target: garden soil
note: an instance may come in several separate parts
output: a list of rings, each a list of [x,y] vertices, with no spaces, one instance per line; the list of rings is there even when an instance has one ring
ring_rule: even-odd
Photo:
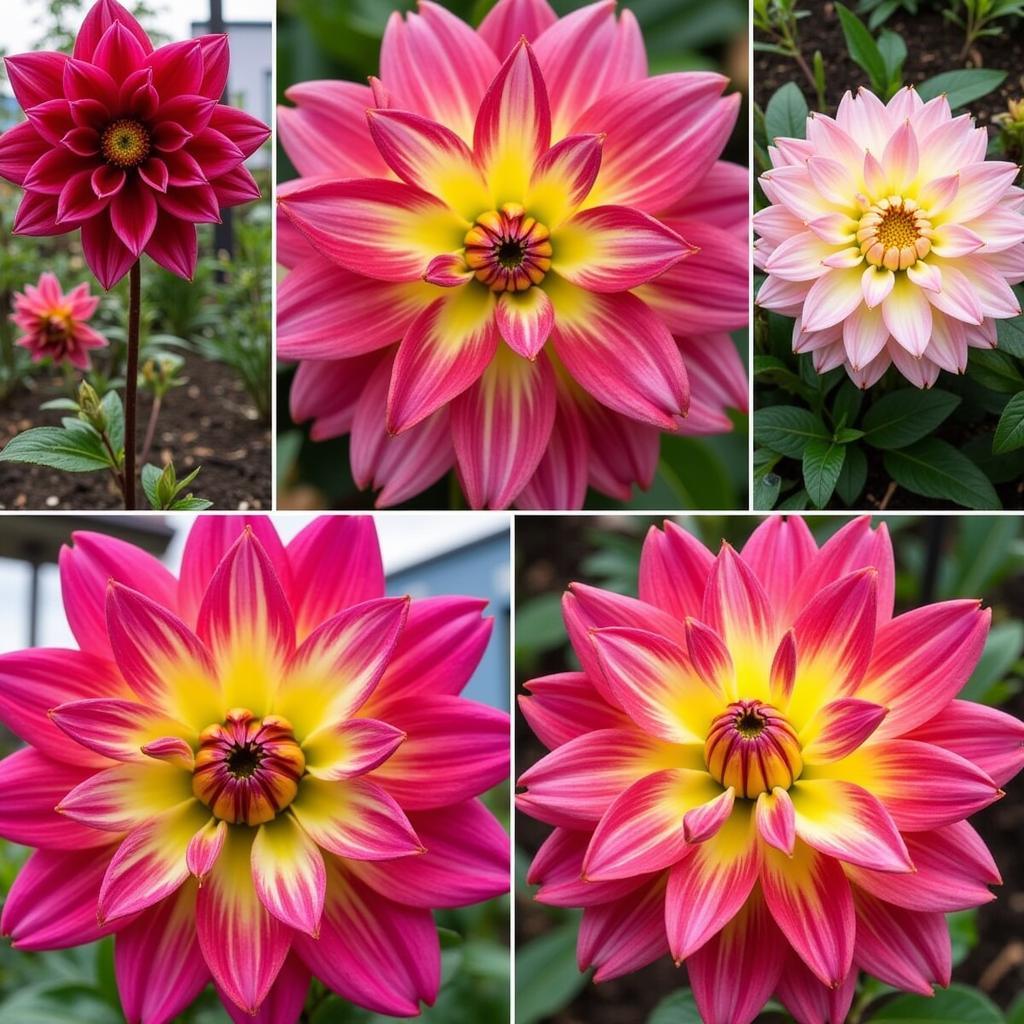
[[[180,477],[200,465],[202,470],[190,490],[197,496],[212,501],[217,510],[255,510],[271,508],[271,435],[267,425],[259,421],[255,407],[232,370],[222,364],[188,356],[180,375],[189,382],[165,395],[148,461],[161,466],[172,459]],[[37,510],[111,510],[121,508],[120,496],[106,472],[68,474],[44,467],[0,461],[0,509]],[[67,412],[38,410],[43,402],[68,395],[60,378],[34,377],[35,390],[19,390],[0,405],[0,448],[18,433],[35,426],[58,425]],[[138,434],[140,447],[151,408],[151,397],[140,393]],[[144,508],[144,495],[139,494],[139,505]]]

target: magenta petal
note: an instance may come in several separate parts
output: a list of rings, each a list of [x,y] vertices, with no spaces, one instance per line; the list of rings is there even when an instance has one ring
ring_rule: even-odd
[[[218,987],[218,993],[226,1011],[235,1024],[298,1024],[308,993],[311,974],[309,970],[293,951],[287,958],[264,1001],[255,1015],[243,1011]]]
[[[31,166],[50,148],[40,136],[31,122],[24,121],[0,135],[0,175],[15,184],[22,184]]]
[[[57,195],[48,195],[32,192],[24,192],[12,228],[12,233],[28,236],[46,236],[59,235],[73,229],[69,226],[63,226],[57,223]]]
[[[680,621],[700,616],[705,588],[715,556],[693,535],[670,520],[665,520],[663,532],[652,526],[649,530],[642,549],[639,572],[639,596],[641,600],[658,607]]]
[[[107,30],[116,23],[127,29],[147,54],[153,50],[152,44],[145,32],[134,17],[116,0],[97,0],[84,19],[76,37],[73,55],[76,59],[91,60],[97,47]]]
[[[170,187],[154,196],[156,203],[163,214],[187,223],[219,223],[221,219],[219,204],[214,189],[209,185],[198,185],[187,188]],[[149,184],[148,179],[144,178],[144,183]],[[164,170],[166,174],[166,164]]]
[[[557,16],[546,0],[499,0],[479,25],[477,32],[489,45],[499,60],[503,60],[523,36],[532,43],[546,29],[557,21]]]
[[[594,981],[605,981],[637,970],[668,952],[664,921],[665,885],[663,876],[655,878],[643,889],[607,903],[585,907],[577,947],[577,962],[581,971],[595,966]]]
[[[57,216],[60,222],[76,224],[102,213],[110,202],[109,197],[97,195],[92,184],[93,173],[86,169],[77,173],[70,178],[58,198]]]
[[[64,68],[68,60],[67,54],[45,51],[29,53],[6,57],[5,65],[11,88],[20,106],[26,110],[46,101],[63,97]]]
[[[219,103],[213,110],[209,126],[219,132],[237,146],[246,159],[257,151],[270,136],[270,129],[261,121],[242,110]]]
[[[217,200],[222,208],[234,207],[260,198],[261,194],[260,188],[251,173],[244,166],[240,165],[231,171],[211,181]]]
[[[101,37],[90,59],[93,64],[107,72],[116,83],[120,84],[139,68],[147,55],[147,51],[137,37],[124,24],[117,22],[109,27]]]
[[[189,39],[164,45],[152,52],[146,59],[146,66],[153,69],[153,84],[160,96],[191,95],[199,94],[203,84],[205,70],[204,66],[203,47],[197,39]]]
[[[586,674],[579,672],[565,672],[533,679],[523,684],[529,695],[520,695],[517,700],[519,708],[533,731],[549,750],[591,731],[610,728],[621,729],[630,727],[630,720],[618,709],[607,703],[590,684]]]
[[[118,94],[117,84],[107,72],[98,66],[76,59],[66,61],[63,74],[63,91],[69,102],[90,99],[101,101],[110,111],[116,109]]]
[[[178,276],[188,280],[193,279],[198,256],[197,237],[194,225],[180,220],[162,212],[158,212],[155,227],[144,251],[158,264]]]
[[[111,229],[109,220],[105,217],[98,217],[89,220],[82,224],[82,243],[85,260],[103,287],[109,290],[124,276],[135,262],[137,258],[121,241]]]
[[[199,164],[208,180],[229,172],[243,161],[244,157],[240,148],[225,135],[214,129],[208,127],[194,136],[186,145],[187,151]]]

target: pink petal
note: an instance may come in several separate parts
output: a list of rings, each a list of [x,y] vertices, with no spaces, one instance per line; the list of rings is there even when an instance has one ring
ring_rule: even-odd
[[[839,324],[855,311],[863,301],[862,278],[865,272],[858,267],[846,269],[833,269],[815,281],[806,296],[803,309],[803,326],[806,331],[817,331]]]
[[[594,981],[602,982],[633,972],[665,954],[667,945],[664,920],[665,886],[663,878],[655,878],[642,890],[613,901],[584,908],[577,947],[577,962],[581,971],[595,966]]]
[[[799,1024],[818,1024],[823,1021],[846,1021],[857,987],[858,970],[852,969],[838,988],[834,989],[824,985],[811,973],[797,956],[790,952],[786,959],[782,975],[778,983],[776,994]]]
[[[227,839],[229,827],[227,822],[211,817],[201,829],[193,835],[186,850],[186,862],[189,872],[201,881],[208,875],[221,852]]]
[[[420,1011],[420,1000],[433,1004],[440,982],[440,952],[435,925],[429,911],[397,904],[366,887],[336,859],[328,863],[328,891],[319,939],[298,935],[295,941],[295,952],[328,987],[356,1005],[387,1015],[414,1016]]]
[[[198,94],[202,86],[205,72],[204,66],[203,47],[197,39],[187,39],[161,46],[147,57],[146,66],[153,68],[153,84],[160,96],[187,95]]]
[[[788,791],[777,786],[771,793],[763,792],[758,797],[755,810],[756,825],[761,838],[769,845],[789,856],[793,855],[796,837],[795,824],[795,811]]]
[[[98,45],[108,29],[116,23],[128,31],[147,55],[153,51],[152,44],[145,32],[134,17],[116,0],[99,0],[90,9],[82,23],[75,40],[73,55],[76,59],[91,60]]]
[[[412,701],[398,698],[374,708],[374,715],[405,732],[408,737],[389,759],[374,771],[372,777],[408,810],[428,810],[462,801],[483,792],[508,776],[510,720],[506,712],[459,697],[423,694]]]
[[[888,708],[888,717],[880,729],[879,736],[899,736],[922,724],[946,707],[967,682],[983,651],[991,620],[991,609],[981,609],[979,601],[954,600],[914,609],[886,623],[878,630],[868,670],[857,696]]]
[[[169,1021],[188,1007],[210,980],[210,973],[199,950],[194,921],[196,893],[192,885],[181,888],[175,897],[166,900],[129,924],[119,934],[114,945],[114,965],[122,1007],[128,1020]]]
[[[37,850],[31,854],[13,881],[3,907],[0,931],[11,939],[14,948],[27,951],[61,949],[95,941],[116,928],[97,924],[96,911],[100,882],[114,847],[108,846],[102,850],[91,849],[80,852],[67,851]]]
[[[665,921],[671,953],[677,963],[688,957],[702,946],[741,910],[756,882],[761,858],[757,841],[750,827],[750,809],[740,807],[717,834],[705,842],[694,846],[691,855],[674,866],[669,875],[665,909]]]
[[[818,711],[801,735],[802,755],[805,764],[817,764],[840,760],[850,754],[863,744],[878,728],[888,713],[888,708],[859,698],[841,698],[827,704]]]
[[[526,359],[535,360],[551,334],[554,323],[554,309],[546,292],[539,288],[531,288],[524,292],[503,292],[500,296],[495,310],[496,326],[503,339],[511,350]]]
[[[365,774],[385,761],[405,739],[405,734],[384,722],[366,718],[357,718],[319,729],[305,740],[303,746],[306,759],[306,771],[314,777],[329,780],[336,780],[357,777]]]
[[[153,740],[173,734],[184,736],[189,735],[187,727],[162,714],[155,708],[129,700],[105,698],[86,698],[61,704],[50,711],[50,717],[57,726],[77,743],[103,756],[123,761],[143,761],[142,747]]]
[[[686,962],[697,1007],[705,1024],[751,1024],[777,985],[786,955],[785,944],[774,925],[762,899],[755,895],[718,934],[713,937]],[[731,982],[738,974],[745,980],[741,986]]]
[[[28,121],[24,121],[0,135],[0,176],[17,185],[22,185],[30,168],[50,147],[38,134],[34,126]]]
[[[622,712],[608,704],[590,684],[585,673],[567,672],[530,680],[523,684],[529,696],[518,696],[518,706],[534,733],[548,749],[553,749],[577,737],[596,730],[612,728],[630,728],[630,721]]]
[[[499,60],[503,60],[523,36],[532,43],[546,29],[559,19],[546,0],[499,0],[479,25],[477,32],[491,48]]]
[[[400,872],[387,862],[353,861],[347,865],[361,880],[378,893],[405,905],[427,908],[464,906],[494,897],[509,891],[510,852],[508,836],[493,815],[478,800],[470,800],[441,809],[410,814],[410,822],[427,851],[420,855],[403,859]]]
[[[990,777],[996,785],[1002,786],[1013,778],[1024,766],[1024,725],[1016,718],[1000,710],[961,700],[954,700],[941,709],[934,717],[916,726],[906,734],[906,738],[933,744],[955,753],[976,765]]]
[[[116,83],[120,84],[140,66],[149,51],[138,38],[136,34],[123,23],[118,20],[101,36],[89,61],[109,73]]]
[[[162,267],[181,278],[191,281],[194,277],[198,254],[196,230],[193,224],[175,218],[159,210],[156,226],[144,252]]]
[[[47,51],[37,51],[5,57],[5,66],[11,89],[20,107],[26,110],[50,100],[63,97],[63,76],[68,57],[63,53]]]
[[[253,883],[262,905],[286,925],[317,938],[326,890],[326,870],[323,857],[316,844],[298,823],[294,815],[280,815],[275,819],[260,825],[253,840],[251,858]]]
[[[741,551],[742,560],[753,572],[760,582],[771,606],[776,609],[782,607],[796,583],[817,552],[817,546],[805,520],[797,516],[772,516],[766,518],[753,532]]]
[[[580,205],[591,191],[600,169],[603,144],[603,135],[590,133],[568,136],[555,144],[542,155],[533,168],[525,205],[540,222],[555,228]]]
[[[773,614],[764,590],[749,566],[728,544],[724,543],[712,567],[703,601],[701,620],[718,633],[730,650],[747,648],[765,650],[770,644],[773,627]],[[738,662],[736,668],[742,674],[745,666]]]
[[[243,1011],[223,991],[217,990],[226,1011],[235,1024],[298,1024],[307,998],[311,976],[309,970],[293,951],[287,958],[255,1016]]]
[[[351,430],[356,404],[381,360],[376,352],[352,359],[331,361],[305,361],[299,364],[292,382],[290,397],[290,411],[293,421],[300,423],[313,418],[311,435],[316,441],[343,435]]]
[[[697,189],[673,204],[668,214],[671,218],[679,218],[689,223],[701,222],[728,232],[733,229],[746,231],[748,216],[749,173],[746,167],[723,161],[715,162],[701,181]]]
[[[516,507],[523,509],[582,509],[587,487],[587,458],[589,442],[584,421],[576,404],[575,397],[556,381],[557,391],[556,417],[547,449],[532,478],[516,498]]]
[[[949,929],[943,914],[918,911],[910,912],[883,902],[859,890],[854,890],[857,912],[856,945],[855,955],[858,965],[887,984],[923,995],[932,995],[932,983],[948,987],[951,971],[951,950]]]
[[[83,223],[81,237],[84,256],[87,264],[105,289],[109,290],[126,274],[137,259],[112,231],[106,217],[95,217]]]
[[[494,296],[492,292],[474,288],[462,288],[436,300],[416,317],[403,339],[396,356],[387,405],[387,430],[395,435],[422,421],[467,389],[482,376],[497,350],[498,339],[493,319]]]
[[[625,415],[665,429],[673,429],[676,415],[684,415],[689,401],[689,390],[685,370],[677,348],[666,328],[651,309],[631,294],[600,295],[587,292],[563,280],[548,291],[557,313],[553,341],[558,356],[572,377],[599,402]]]
[[[113,695],[127,695],[128,691],[111,662],[80,651],[39,648],[0,655],[0,721],[17,736],[48,757],[74,765],[95,766],[104,764],[104,759],[67,741],[67,737],[55,725],[47,712],[66,702]]]
[[[200,45],[203,59],[204,71],[202,83],[199,89],[199,94],[218,101],[222,96],[226,87],[229,68],[229,53],[228,38],[226,34],[209,34],[195,37],[195,41]]]
[[[260,198],[261,194],[260,188],[251,173],[243,166],[238,166],[226,174],[218,176],[211,183],[217,201],[222,209],[241,205]]]
[[[467,263],[462,253],[444,253],[432,259],[428,265],[423,275],[423,279],[429,284],[446,288],[457,288],[467,283],[473,278],[474,273]]]
[[[241,109],[218,103],[213,110],[209,125],[226,137],[239,148],[245,159],[255,153],[270,136],[270,129],[261,121]]]
[[[597,100],[572,124],[572,132],[606,132],[600,173],[593,191],[599,202],[634,207],[655,215],[694,189],[718,159],[739,113],[740,95],[721,96],[727,80],[717,74],[691,72],[661,75],[622,85]],[[585,75],[584,65],[577,65]],[[553,88],[552,95],[562,95]]]
[[[461,482],[471,508],[507,508],[532,475],[543,456],[553,426],[556,408],[555,378],[550,364],[543,354],[535,363],[525,359],[501,345],[481,378],[468,390],[455,399],[451,408],[451,431]]]
[[[767,848],[761,878],[762,889],[769,912],[799,957],[823,984],[836,988],[846,977],[852,965],[855,931],[854,905],[850,886],[838,861],[818,853],[804,844],[798,844],[792,858]]]
[[[671,520],[666,520],[663,525],[663,532],[654,527],[649,530],[642,549],[639,571],[639,595],[641,600],[658,607],[680,621],[700,614],[705,588],[714,557],[699,540]]]
[[[932,307],[925,291],[905,278],[897,279],[893,289],[881,305],[883,320],[891,335],[911,356],[920,357],[927,348],[932,329]]]

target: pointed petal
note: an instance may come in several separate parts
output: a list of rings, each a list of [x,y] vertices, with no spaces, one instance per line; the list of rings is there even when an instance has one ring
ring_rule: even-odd
[[[742,549],[742,559],[759,580],[772,607],[781,608],[798,580],[817,552],[817,546],[805,520],[798,516],[769,516],[753,532]]]
[[[211,817],[193,836],[188,845],[186,852],[186,862],[189,872],[200,880],[204,879],[209,873],[220,854],[227,838],[228,823]]]
[[[316,844],[299,825],[293,814],[283,814],[260,826],[252,843],[251,856],[253,885],[264,907],[284,924],[317,938],[326,890],[326,871],[323,857]]]
[[[594,134],[581,134],[567,137],[558,142],[540,157],[533,169],[524,205],[539,221],[552,229],[556,228],[582,204],[592,188],[600,169],[604,135]]]
[[[823,763],[841,759],[860,747],[879,727],[888,712],[887,708],[859,698],[841,698],[824,706],[801,732],[802,757],[805,764]]]
[[[730,816],[734,806],[735,790],[731,786],[710,801],[688,811],[683,817],[683,827],[685,836],[688,843],[702,843],[714,836],[723,826]]]
[[[490,10],[478,27],[477,32],[489,45],[499,60],[503,60],[523,36],[532,42],[546,29],[559,20],[546,0],[500,0],[497,4]]]
[[[608,704],[595,690],[584,673],[567,672],[530,680],[523,684],[529,695],[518,697],[518,706],[534,733],[548,749],[553,749],[578,736],[600,729],[629,727],[630,721],[622,712]]]
[[[581,971],[595,966],[594,981],[601,982],[633,972],[664,955],[666,948],[663,908],[665,899],[665,884],[663,878],[655,878],[639,891],[607,903],[585,907],[580,927],[577,949],[577,964]]]
[[[756,824],[761,838],[769,845],[789,856],[793,856],[796,837],[794,807],[788,791],[777,786],[771,793],[765,792],[758,797],[755,810]]]
[[[696,537],[670,520],[665,520],[663,532],[652,525],[645,539],[641,555],[639,573],[639,592],[640,600],[656,606],[681,621],[700,614],[704,591],[714,556]]]
[[[546,292],[539,288],[531,288],[524,292],[504,292],[500,295],[495,311],[496,323],[499,333],[513,351],[526,359],[536,359],[551,334],[555,319],[554,308]]]
[[[307,772],[314,777],[329,780],[352,778],[367,773],[387,759],[406,737],[403,732],[384,722],[366,718],[357,718],[324,727],[307,737],[303,744]]]
[[[143,761],[146,756],[141,749],[153,740],[171,735],[195,739],[195,731],[153,708],[133,701],[102,698],[70,701],[51,710],[50,716],[57,726],[79,744],[107,757],[122,761]]]
[[[218,994],[224,1007],[234,1024],[296,1024],[300,1019],[308,995],[311,978],[311,972],[293,950],[287,958],[257,1013],[253,1015],[239,1008],[219,987]]]

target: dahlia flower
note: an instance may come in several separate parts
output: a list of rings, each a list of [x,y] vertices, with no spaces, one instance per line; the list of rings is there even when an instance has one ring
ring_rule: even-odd
[[[358,486],[380,488],[379,505],[397,504],[430,485],[454,465],[471,506],[580,508],[589,484],[619,499],[652,482],[662,432],[717,433],[731,429],[726,406],[746,407],[745,374],[727,332],[747,323],[744,247],[748,187],[745,169],[717,160],[736,120],[740,96],[721,96],[727,80],[710,72],[648,76],[643,42],[634,15],[602,0],[558,20],[545,0],[501,0],[476,31],[430,0],[421,0],[418,13],[392,16],[383,40],[380,77],[368,87],[345,82],[309,82],[291,87],[279,116],[280,140],[303,178],[280,189],[280,260],[290,269],[279,295],[279,355],[301,361],[290,398],[295,420],[314,419],[314,439],[351,433],[351,469]]]
[[[885,104],[867,89],[844,95],[834,119],[817,113],[808,118],[806,139],[777,138],[770,150],[773,167],[759,179],[771,205],[755,214],[756,263],[769,274],[756,299],[761,307],[794,317],[793,350],[811,353],[819,374],[842,365],[858,387],[871,387],[892,363],[914,386],[931,387],[941,370],[964,373],[969,347],[992,348],[997,344],[995,320],[1020,315],[1020,304],[1009,286],[1024,281],[1024,192],[1013,184],[1020,169],[1008,162],[986,161],[987,133],[966,114],[954,118],[944,94],[926,103],[908,86]]]
[[[27,119],[0,136],[0,175],[25,190],[12,228],[15,234],[46,237],[80,229],[85,260],[104,288],[110,289],[144,253],[177,276],[192,278],[197,260],[195,224],[220,221],[220,209],[259,198],[259,188],[242,163],[269,137],[269,129],[250,115],[218,102],[227,82],[229,55],[226,35],[210,35],[154,48],[143,28],[117,0],[97,0],[82,24],[71,56],[57,52],[36,52],[5,58],[12,90]]]
[[[87,322],[97,308],[99,299],[91,295],[87,283],[80,284],[65,295],[56,276],[49,272],[43,272],[36,285],[26,285],[24,293],[17,292],[14,296],[14,312],[10,319],[25,333],[14,342],[29,351],[34,363],[49,357],[56,364],[67,362],[83,371],[90,368],[89,349],[105,347],[108,343],[106,339],[88,326]]]
[[[991,615],[974,600],[953,600],[894,615],[894,558],[885,526],[872,530],[868,519],[852,521],[819,549],[802,519],[771,517],[758,527],[740,553],[725,544],[717,556],[672,522],[650,532],[642,552],[638,600],[575,584],[563,603],[566,627],[583,670],[533,680],[520,704],[529,723],[551,752],[522,775],[521,810],[556,827],[532,863],[529,878],[544,903],[584,908],[578,947],[580,968],[595,967],[597,982],[630,972],[667,953],[685,965],[705,1024],[749,1024],[774,992],[800,1024],[842,1024],[851,1003],[858,967],[899,988],[930,995],[932,983],[949,983],[950,941],[944,913],[986,903],[1000,876],[982,840],[965,819],[1001,796],[999,787],[1024,766],[1024,724],[999,711],[955,699],[982,652]]]
[[[179,580],[147,553],[99,534],[79,533],[59,557],[65,609],[79,650],[32,649],[0,656],[0,720],[30,745],[0,762],[0,835],[37,848],[11,887],[0,925],[19,950],[54,949],[88,942],[115,931],[115,971],[129,1024],[164,1024],[184,1009],[211,979],[233,1021],[287,1024],[299,1019],[311,974],[354,1003],[384,1014],[410,1016],[438,993],[440,959],[431,908],[467,905],[507,891],[509,869],[507,836],[476,796],[507,776],[508,715],[458,696],[486,647],[492,623],[480,617],[484,602],[469,597],[387,598],[375,530],[367,518],[318,519],[285,547],[266,518],[202,517],[189,534]]]

